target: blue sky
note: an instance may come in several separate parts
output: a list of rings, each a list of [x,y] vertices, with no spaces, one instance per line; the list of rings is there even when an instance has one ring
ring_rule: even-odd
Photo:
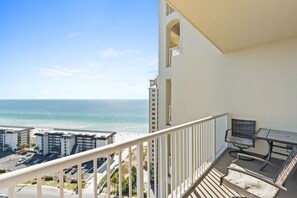
[[[152,0],[16,0],[0,0],[0,7],[0,99],[142,99],[148,97],[148,80],[156,76],[157,72],[158,40],[158,0]]]

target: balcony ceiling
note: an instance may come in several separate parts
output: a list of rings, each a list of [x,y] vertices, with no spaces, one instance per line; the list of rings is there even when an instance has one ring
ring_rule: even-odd
[[[297,0],[263,0],[259,1],[245,0],[228,0],[224,1],[216,0],[167,0],[170,5],[187,19],[201,32],[215,45],[223,52],[228,52],[251,47],[259,45],[297,37]]]

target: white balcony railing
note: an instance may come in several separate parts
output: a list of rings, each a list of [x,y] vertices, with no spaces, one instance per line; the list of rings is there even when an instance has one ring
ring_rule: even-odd
[[[143,198],[145,190],[150,198],[151,187],[150,184],[150,171],[148,171],[146,189],[144,189],[143,161],[145,153],[143,150],[144,145],[150,146],[152,140],[159,142],[159,148],[154,150],[154,156],[158,156],[158,170],[159,175],[155,175],[157,171],[154,173],[154,178],[158,178],[158,182],[155,183],[154,189],[158,189],[154,196],[159,197],[179,197],[185,193],[227,147],[223,137],[227,128],[227,113],[222,115],[214,116],[191,122],[142,136],[138,138],[124,142],[110,145],[69,156],[41,164],[0,175],[0,189],[8,189],[9,197],[14,197],[15,193],[14,187],[29,180],[37,179],[36,192],[37,197],[42,197],[42,190],[41,177],[54,173],[59,172],[59,197],[64,198],[64,183],[63,179],[64,173],[63,169],[77,165],[78,175],[78,187],[77,191],[78,197],[82,197],[83,192],[82,187],[82,163],[92,160],[94,167],[97,167],[97,159],[107,155],[107,197],[111,197],[110,172],[110,156],[114,153],[119,153],[118,158],[121,163],[122,157],[121,153],[128,149],[129,155],[128,154],[129,195],[132,197],[131,148],[136,147],[137,175],[137,197]],[[118,187],[119,197],[122,197],[122,166],[120,162],[118,166],[119,173],[119,183]],[[93,196],[97,197],[98,182],[97,178],[97,174],[94,174],[94,187]],[[145,154],[150,155],[150,147]],[[150,170],[150,163],[148,163],[148,170]],[[172,174],[168,175],[170,169]]]

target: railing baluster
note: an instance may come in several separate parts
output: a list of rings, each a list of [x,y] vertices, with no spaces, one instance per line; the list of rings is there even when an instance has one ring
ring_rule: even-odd
[[[192,128],[192,141],[193,155],[192,153],[193,158],[192,165],[193,163],[192,173],[192,177],[194,181],[196,178],[195,172],[196,168],[196,141],[195,143],[196,136],[195,129],[195,125],[193,125]]]
[[[201,175],[203,167],[202,160],[202,141],[203,143],[202,134],[202,124],[199,124],[199,178]]]
[[[118,157],[119,167],[119,198],[122,198],[122,151],[119,151]]]
[[[173,144],[174,156],[173,154],[174,158],[174,169],[173,173],[174,177],[174,185],[175,195],[176,193],[175,197],[177,197],[177,167],[178,169],[177,164],[177,149],[176,144],[177,146],[176,141],[176,132],[175,132],[171,135],[173,135]]]
[[[183,154],[183,163],[184,161],[183,166],[183,186],[182,184],[183,188],[183,191],[185,191],[186,183],[186,169],[187,165],[186,162],[187,164],[186,159],[186,147],[187,143],[186,142],[186,137],[185,130],[184,128],[182,132],[183,136],[183,148],[182,146]]]
[[[137,197],[139,198],[143,198],[144,195],[143,191],[144,193],[143,182],[143,145],[142,143],[137,145]]]
[[[15,196],[14,187],[10,187],[8,190],[9,196],[9,198],[15,198]]]
[[[150,163],[151,147],[151,141],[147,141],[147,197],[150,198],[150,190],[151,192],[150,188],[151,190],[150,179],[151,181],[150,176],[150,166],[151,168]]]
[[[180,136],[180,131],[179,129],[176,133],[176,150],[177,160],[177,164],[176,168],[177,176],[176,181],[177,179],[177,185],[176,190],[178,195],[180,195],[180,191],[181,193],[180,188],[180,163],[181,159],[180,156],[181,158],[180,151],[180,146],[179,142]]]
[[[182,195],[182,182],[183,184],[182,175],[182,167],[183,161],[182,156],[183,158],[182,151],[182,146],[183,148],[182,139],[182,130],[179,130],[179,144],[178,142],[179,146],[179,173],[180,177],[179,184],[180,195]]]
[[[78,194],[79,198],[82,198],[82,167],[80,162],[78,165]]]
[[[170,154],[171,158],[170,163],[171,166],[169,167],[171,168],[170,171],[171,187],[171,198],[173,198],[174,181],[173,173],[174,169],[174,153],[173,148],[174,150],[173,143],[173,134],[171,134],[170,137]]]
[[[157,151],[158,147],[158,140],[156,139],[154,139],[154,189],[155,197],[158,197],[157,186],[157,179],[155,178],[158,178],[157,166],[158,158],[157,152],[158,150]]]
[[[129,171],[128,169],[129,177],[129,198],[132,198],[132,169],[131,154],[131,147],[129,147]]]
[[[110,187],[111,189],[110,180],[110,155],[107,155],[107,197],[110,198],[110,189],[111,191]]]
[[[94,182],[94,198],[97,198],[97,190],[98,186],[97,171],[97,158],[94,158],[93,161],[93,170],[94,178],[93,176]]]
[[[190,131],[189,136],[189,154],[190,160],[189,158],[190,163],[189,172],[190,176],[189,181],[190,181],[190,185],[188,186],[191,186],[193,182],[193,149],[194,151],[193,144],[193,127],[191,127],[189,133]]]
[[[42,197],[42,190],[41,177],[38,177],[37,180],[37,197],[40,198]]]
[[[65,171],[61,170],[59,172],[59,192],[60,198],[64,198],[64,172]]]
[[[169,136],[167,134],[165,137],[165,173],[166,171],[165,183],[166,187],[165,185],[165,197],[168,198],[169,192],[169,178],[168,176],[170,171],[169,168],[169,154],[168,149],[169,151],[168,146],[169,146],[168,143],[169,142],[168,139]],[[171,173],[170,174],[171,176]]]
[[[187,127],[186,130],[186,146],[185,144],[186,148],[186,183],[185,190],[189,189],[188,188],[189,170],[189,131]]]

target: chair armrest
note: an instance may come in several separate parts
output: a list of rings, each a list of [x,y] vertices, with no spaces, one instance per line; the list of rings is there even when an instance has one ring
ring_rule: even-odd
[[[229,131],[232,131],[232,129],[227,129],[225,133],[225,142],[228,142],[227,138],[228,138]]]
[[[241,170],[231,167],[227,167],[227,172],[226,176],[228,174],[229,170],[235,171],[240,173],[245,174],[258,179],[265,182],[269,184],[285,191],[287,191],[287,189],[286,188],[282,186],[277,184],[271,179],[259,174],[256,174],[253,172],[246,170],[245,171]]]
[[[250,155],[244,154],[242,153],[238,153],[237,158],[231,162],[235,162],[240,159],[241,156],[245,158],[255,159],[256,160],[266,163],[275,167],[280,168],[280,166],[274,164],[264,159]]]

